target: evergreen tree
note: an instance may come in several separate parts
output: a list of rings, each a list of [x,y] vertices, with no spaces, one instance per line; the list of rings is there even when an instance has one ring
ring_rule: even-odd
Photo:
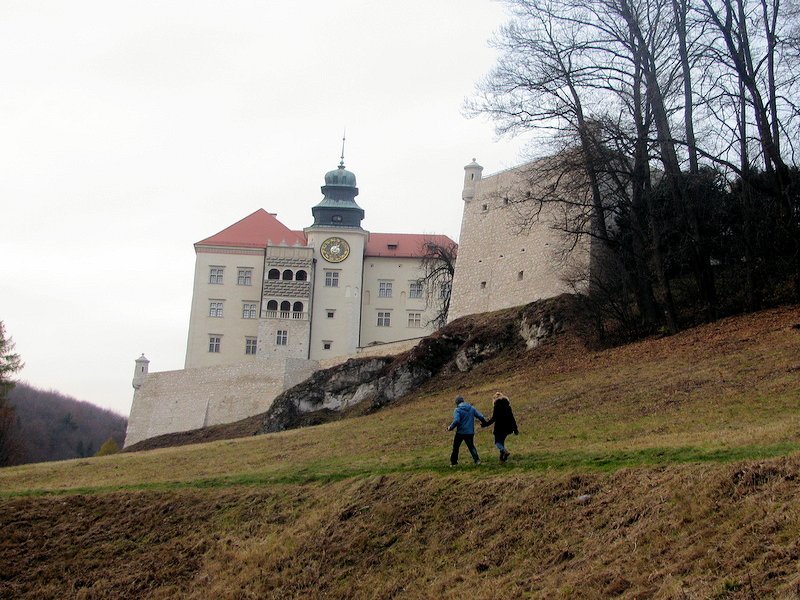
[[[19,445],[15,435],[15,425],[16,421],[14,408],[8,404],[8,394],[14,386],[11,376],[22,368],[23,364],[18,354],[13,352],[14,344],[11,338],[6,339],[4,322],[0,321],[0,467],[10,464],[17,453]]]

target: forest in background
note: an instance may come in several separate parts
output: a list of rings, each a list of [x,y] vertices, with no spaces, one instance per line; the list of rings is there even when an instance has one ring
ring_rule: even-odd
[[[28,384],[18,382],[8,394],[9,404],[13,407],[15,420],[11,431],[16,450],[8,464],[20,464],[70,459],[94,456],[108,439],[112,438],[121,449],[124,441],[128,421],[124,416],[57,392],[38,389]]]

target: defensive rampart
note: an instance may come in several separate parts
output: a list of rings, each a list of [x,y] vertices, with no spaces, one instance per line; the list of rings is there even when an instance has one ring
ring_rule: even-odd
[[[268,410],[276,395],[308,378],[318,367],[318,362],[301,359],[265,359],[234,365],[217,366],[151,373],[145,377],[140,388],[135,393],[129,418],[125,445],[129,446],[139,441],[162,434],[195,429],[206,426],[232,422]]]

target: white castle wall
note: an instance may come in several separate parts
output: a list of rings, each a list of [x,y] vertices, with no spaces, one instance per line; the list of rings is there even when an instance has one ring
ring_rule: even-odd
[[[465,315],[507,308],[572,291],[565,281],[565,275],[588,264],[588,243],[578,246],[565,261],[563,254],[566,242],[561,233],[553,228],[560,216],[556,205],[545,205],[538,219],[527,231],[520,231],[520,199],[525,198],[537,181],[535,163],[508,170],[485,178],[481,177],[482,167],[474,163],[465,167],[464,206],[458,253],[448,317],[449,321]]]
[[[140,386],[135,392],[128,423],[125,446],[159,435],[232,422],[267,411],[280,393],[304,381],[317,370],[335,366],[355,357],[384,356],[401,353],[416,346],[422,338],[416,338],[362,348],[355,354],[319,361],[291,358],[260,358],[254,362],[151,373],[135,373],[135,383]]]
[[[141,387],[135,391],[124,446],[129,446],[139,441],[163,434],[189,430],[211,425],[233,422],[268,410],[277,394],[309,377],[318,367],[317,362],[301,359],[267,359],[245,363],[150,373],[141,380]]]

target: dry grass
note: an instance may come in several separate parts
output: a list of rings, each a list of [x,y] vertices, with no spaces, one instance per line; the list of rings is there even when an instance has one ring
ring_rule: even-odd
[[[0,597],[61,598],[385,598],[532,597],[723,598],[800,597],[800,511],[796,506],[800,468],[800,328],[800,311],[795,307],[720,322],[665,339],[647,341],[608,351],[587,352],[572,339],[540,352],[486,363],[472,372],[433,382],[402,404],[369,416],[278,434],[93,459],[16,467],[0,471]],[[510,395],[523,434],[510,440],[512,462],[498,466],[488,431],[478,433],[478,444],[486,465],[447,469],[450,435],[443,431],[457,391],[488,412],[491,392],[498,387]]]

